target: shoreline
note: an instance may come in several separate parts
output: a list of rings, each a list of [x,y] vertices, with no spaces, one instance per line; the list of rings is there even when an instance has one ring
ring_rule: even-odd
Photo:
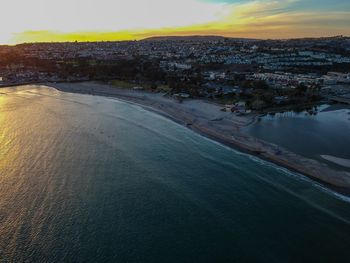
[[[220,111],[221,106],[209,103],[202,100],[187,100],[180,104],[175,100],[163,96],[162,94],[116,88],[109,85],[95,82],[82,82],[78,83],[48,83],[44,85],[51,87],[63,92],[75,93],[110,97],[115,98],[138,105],[145,109],[161,115],[186,127],[201,135],[237,150],[257,157],[308,177],[328,188],[346,196],[350,196],[350,173],[346,171],[341,171],[333,169],[326,164],[316,160],[306,158],[289,151],[277,145],[267,142],[244,133],[241,128],[251,125],[255,120],[257,116],[237,116],[233,114]]]

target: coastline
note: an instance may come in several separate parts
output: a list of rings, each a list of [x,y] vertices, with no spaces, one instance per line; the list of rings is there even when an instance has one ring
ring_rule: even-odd
[[[163,96],[162,94],[116,88],[108,85],[94,82],[83,82],[79,83],[49,83],[45,85],[51,87],[63,92],[86,94],[117,98],[118,99],[136,104],[146,109],[166,117],[204,136],[228,146],[239,151],[253,155],[257,157],[288,169],[294,172],[300,173],[337,192],[345,195],[350,196],[350,172],[334,170],[326,164],[319,161],[304,157],[291,152],[279,146],[256,138],[241,131],[241,129],[254,122],[257,116],[237,116],[231,113],[220,111],[221,106],[213,104],[200,100],[187,100],[180,104],[175,100]]]

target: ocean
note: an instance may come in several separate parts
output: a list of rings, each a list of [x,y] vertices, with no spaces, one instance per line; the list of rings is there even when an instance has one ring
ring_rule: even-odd
[[[110,98],[95,96],[65,93],[44,86],[26,86],[0,90],[0,262],[347,262],[350,257],[350,199],[327,190],[309,179],[248,155],[243,154],[205,138],[182,126],[138,106]]]

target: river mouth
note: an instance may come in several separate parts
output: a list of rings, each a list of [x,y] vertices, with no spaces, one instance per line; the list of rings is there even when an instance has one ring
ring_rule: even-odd
[[[350,212],[348,199],[339,197],[310,180],[252,156],[241,153],[205,138],[167,119],[135,105],[104,97],[65,93],[47,87],[37,86],[28,86],[20,89],[3,90],[0,103],[0,261],[21,262],[210,262],[299,262],[344,261],[350,257],[350,231]]]

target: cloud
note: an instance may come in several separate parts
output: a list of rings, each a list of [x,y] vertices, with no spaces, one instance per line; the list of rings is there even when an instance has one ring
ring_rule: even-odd
[[[260,38],[283,38],[315,36],[350,35],[350,2],[346,3],[349,8],[338,8],[344,6],[345,1],[339,0],[332,3],[320,0],[319,6],[314,0],[314,8],[310,8],[310,3],[306,6],[305,1],[297,0],[283,0],[279,1],[271,0],[262,0],[258,1],[247,1],[231,4],[231,14],[218,22],[211,25],[211,29],[215,31],[215,26],[217,31],[226,36]],[[326,3],[328,8],[324,11]]]
[[[152,28],[168,26],[184,26],[193,24],[210,22],[220,18],[220,14],[225,11],[224,4],[214,3],[207,3],[196,0],[118,0],[27,0],[2,0],[3,11],[0,17],[0,22],[1,32],[8,28],[15,32],[19,32],[27,30],[48,30],[71,31],[94,30],[122,30],[140,28]]]
[[[10,12],[0,17],[0,33],[0,41],[17,43],[27,41],[82,41],[136,39],[156,35],[185,35],[198,34],[202,35],[211,34],[238,37],[265,38],[282,38],[311,36],[350,35],[350,2],[346,0],[333,0],[332,2],[324,0],[223,0],[126,0],[64,0],[58,1],[40,0],[24,1],[24,10],[33,10],[36,6],[36,11],[17,14],[15,22]],[[15,6],[19,0],[12,0],[10,6]],[[9,19],[14,22],[8,24]]]

